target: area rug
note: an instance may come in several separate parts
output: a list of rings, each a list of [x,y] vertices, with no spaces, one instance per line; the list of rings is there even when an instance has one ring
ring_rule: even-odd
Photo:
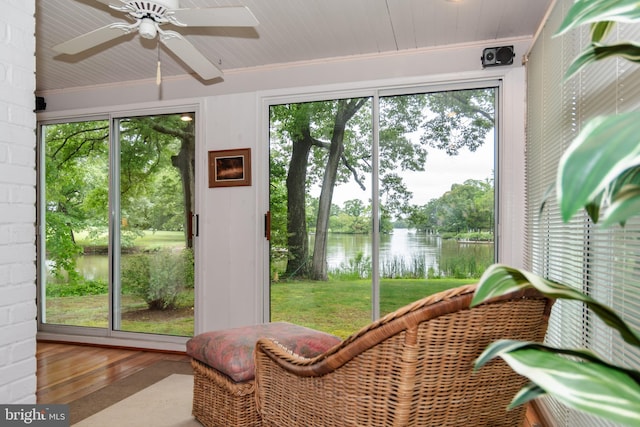
[[[117,403],[73,425],[77,427],[136,427],[143,426],[166,427],[201,427],[191,414],[193,379],[191,375],[174,374]]]
[[[193,384],[191,367],[189,363],[168,361],[162,361],[131,375],[89,395],[70,403],[70,420],[73,427],[123,426],[121,427],[148,425],[174,427],[201,426],[191,415]]]

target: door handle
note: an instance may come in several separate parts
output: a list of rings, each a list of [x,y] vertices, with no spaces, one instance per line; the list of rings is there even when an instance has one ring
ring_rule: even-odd
[[[264,216],[264,224],[265,230],[264,235],[267,240],[270,241],[271,235],[270,231],[271,227],[271,215],[270,211],[267,211]]]

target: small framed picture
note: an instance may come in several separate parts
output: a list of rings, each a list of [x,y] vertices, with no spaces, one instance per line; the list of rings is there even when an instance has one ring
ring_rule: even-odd
[[[251,152],[249,147],[242,149],[238,149],[211,151],[208,152],[209,172],[209,188],[218,187],[243,186],[251,186]]]

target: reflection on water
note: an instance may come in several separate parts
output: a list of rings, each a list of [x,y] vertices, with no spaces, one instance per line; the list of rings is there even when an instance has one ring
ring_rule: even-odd
[[[419,257],[424,257],[427,267],[438,268],[438,256],[441,250],[441,239],[435,236],[408,229],[394,229],[393,234],[384,234],[380,236],[380,260],[382,264],[395,258],[413,259]],[[360,234],[329,234],[327,262],[329,269],[340,267],[341,263],[354,258],[360,253],[367,257],[371,257],[371,236]]]
[[[82,255],[76,258],[76,271],[87,280],[102,281],[106,283],[108,282],[108,276],[109,272],[108,267],[108,255]],[[56,279],[51,274],[52,264],[51,266],[52,261],[48,260],[46,261],[47,267],[47,283],[56,283]],[[122,258],[125,258],[130,255],[123,255]]]
[[[417,259],[423,259],[425,268],[437,271],[445,260],[442,259],[443,253],[459,256],[470,255],[492,262],[493,254],[493,244],[461,244],[454,241],[443,241],[438,237],[408,229],[394,229],[392,234],[380,236],[380,263],[384,265],[398,259],[403,259],[407,262]],[[330,234],[328,240],[327,261],[329,269],[335,269],[360,255],[371,258],[371,236],[362,234]],[[108,281],[108,257],[104,255],[87,255],[77,258],[77,271],[88,280],[97,280]],[[130,255],[123,255],[124,258]]]
[[[380,262],[381,266],[393,264],[397,261],[403,261],[407,265],[415,265],[417,260],[419,265],[424,266],[425,271],[432,269],[437,272],[442,269],[450,270],[449,261],[456,257],[458,263],[462,260],[473,259],[480,265],[484,264],[488,265],[493,262],[493,243],[462,243],[452,240],[444,241],[438,237],[411,229],[394,229],[392,234],[384,234],[380,236]],[[360,254],[371,259],[371,236],[360,234],[330,234],[328,240],[327,261],[329,270],[338,268],[354,259]]]

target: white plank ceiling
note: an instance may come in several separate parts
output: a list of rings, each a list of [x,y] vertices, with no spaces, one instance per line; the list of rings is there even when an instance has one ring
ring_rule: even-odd
[[[292,62],[428,48],[445,45],[492,41],[502,39],[529,37],[535,34],[553,0],[229,0],[180,0],[180,8],[246,5],[261,23],[255,28],[167,28],[181,32],[201,52],[224,71]],[[124,15],[95,0],[36,0],[36,76],[37,92],[155,78],[158,54],[161,60],[163,77],[191,74],[191,70],[165,49],[158,50],[157,40],[144,40],[136,34],[127,35],[74,56],[56,54],[50,47],[113,22],[127,22]]]

